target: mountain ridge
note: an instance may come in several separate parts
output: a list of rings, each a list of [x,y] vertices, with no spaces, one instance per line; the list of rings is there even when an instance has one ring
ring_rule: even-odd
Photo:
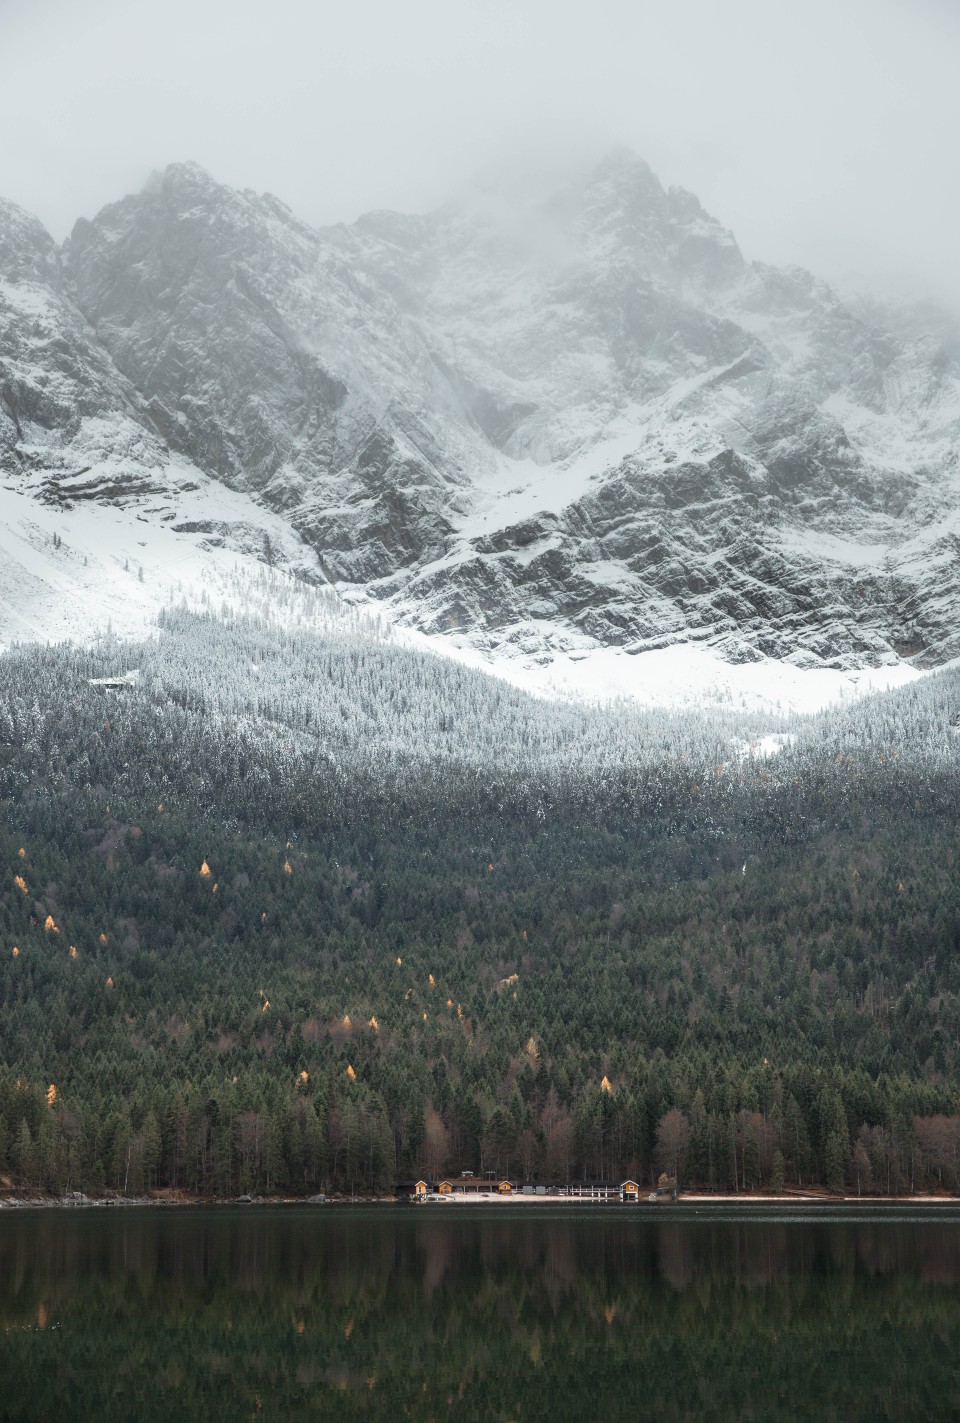
[[[947,338],[850,307],[810,273],[746,262],[731,234],[682,189],[665,189],[642,159],[621,150],[523,218],[454,204],[420,217],[375,212],[338,228],[310,229],[275,197],[225,188],[195,163],[171,165],[141,190],[78,222],[62,250],[13,204],[0,204],[0,465],[29,499],[94,500],[252,552],[251,539],[177,513],[185,485],[226,485],[247,509],[242,525],[271,525],[261,552],[319,581],[444,645],[522,667],[558,668],[573,659],[701,645],[723,660],[842,672],[936,666],[960,654],[957,530],[960,368]]]

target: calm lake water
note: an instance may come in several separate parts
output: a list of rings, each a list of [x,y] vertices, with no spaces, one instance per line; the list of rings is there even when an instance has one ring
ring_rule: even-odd
[[[607,1423],[619,1419],[816,1421],[951,1419],[960,1417],[960,1213],[939,1208],[823,1209],[787,1214],[770,1209],[608,1208],[330,1207],[0,1212],[0,1419],[45,1421],[236,1420],[482,1420],[486,1423]]]

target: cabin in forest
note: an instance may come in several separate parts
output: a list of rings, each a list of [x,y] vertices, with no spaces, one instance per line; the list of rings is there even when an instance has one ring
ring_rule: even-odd
[[[134,669],[116,677],[87,678],[88,686],[100,692],[121,692],[136,688],[139,682],[140,674],[140,669]]]
[[[502,1180],[498,1185],[497,1190],[499,1194],[503,1195],[512,1194],[513,1190],[512,1183],[508,1180]]]
[[[620,1192],[622,1201],[634,1203],[638,1201],[640,1188],[638,1181],[629,1179],[621,1183]]]

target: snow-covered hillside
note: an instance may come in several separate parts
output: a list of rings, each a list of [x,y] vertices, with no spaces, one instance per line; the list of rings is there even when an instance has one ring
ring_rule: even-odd
[[[664,189],[642,160],[620,150],[549,202],[523,214],[488,199],[419,217],[374,213],[350,227],[313,231],[273,198],[228,190],[194,165],[176,165],[75,230],[62,252],[30,216],[0,201],[0,641],[77,635],[107,624],[134,633],[180,590],[199,602],[255,586],[258,564],[336,588],[344,602],[381,617],[409,642],[438,647],[536,690],[806,709],[871,686],[897,684],[960,654],[960,369],[950,331],[880,307],[852,308],[809,274],[745,263],[734,239],[685,192]]]
[[[362,641],[443,654],[539,696],[605,702],[624,699],[653,707],[712,707],[779,714],[808,712],[914,679],[919,673],[905,665],[857,672],[797,668],[768,659],[736,665],[725,661],[712,649],[683,644],[630,657],[617,647],[559,656],[543,662],[480,653],[465,640],[432,637],[386,619],[375,603],[349,603],[331,587],[286,570],[307,562],[311,551],[297,546],[280,519],[250,504],[250,499],[207,480],[200,488],[178,490],[177,524],[161,522],[149,506],[88,504],[69,509],[42,503],[10,484],[0,485],[0,650],[15,643],[74,641],[81,644],[99,641],[105,634],[138,639],[152,632],[162,609],[173,607],[253,616],[287,630],[298,627],[322,634],[345,632]],[[272,568],[263,563],[258,540],[266,529],[277,551]],[[232,539],[209,535],[210,528],[228,532]],[[241,550],[244,532],[251,538],[251,551]]]

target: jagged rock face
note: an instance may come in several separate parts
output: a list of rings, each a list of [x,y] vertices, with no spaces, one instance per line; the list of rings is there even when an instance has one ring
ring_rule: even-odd
[[[284,512],[340,577],[364,583],[442,549],[446,525],[442,514],[460,474],[453,460],[444,460],[429,417],[436,402],[409,377],[424,355],[415,333],[407,331],[391,303],[275,199],[221,188],[195,165],[177,165],[133,196],[75,228],[66,251],[66,271],[72,293],[120,369],[142,394],[152,420],[171,445],[206,471]]]
[[[0,273],[7,283],[36,283],[41,285],[58,287],[60,283],[59,253],[55,243],[38,220],[4,198],[0,197]]]
[[[330,456],[331,417],[346,394],[340,385],[311,364],[287,327],[282,307],[317,256],[317,238],[275,204],[219,189],[200,169],[187,165],[170,171],[140,194],[108,207],[94,222],[78,222],[66,250],[70,289],[117,365],[144,396],[153,419],[169,441],[226,482],[262,486],[283,462],[294,432],[303,433]]]
[[[746,263],[732,236],[686,192],[665,189],[639,158],[618,151],[582,180],[520,218],[490,198],[417,218],[377,212],[348,227],[312,231],[274,199],[225,189],[194,165],[178,165],[76,229],[61,255],[33,219],[0,205],[0,451],[5,464],[55,471],[81,439],[112,440],[130,479],[162,484],[165,451],[281,515],[334,582],[426,631],[537,659],[611,644],[631,652],[691,639],[715,645],[734,661],[768,655],[806,666],[941,661],[960,652],[960,565],[956,541],[960,391],[956,337],[879,308],[855,310],[807,273]],[[113,499],[117,480],[93,491]]]
[[[65,295],[58,249],[40,224],[10,203],[0,202],[0,458],[5,471],[20,474],[41,498],[54,500],[93,493],[115,498],[149,487],[162,455],[161,443],[143,420],[137,393],[123,378],[86,321]]]
[[[149,522],[180,533],[201,535],[206,546],[277,559],[303,577],[320,578],[316,556],[267,511],[238,497],[224,504],[224,490],[202,468],[171,450],[141,391],[127,379],[71,296],[59,250],[38,222],[11,204],[0,200],[0,468],[4,501],[3,518],[18,528],[0,528],[21,549],[31,549],[24,562],[0,567],[0,634],[44,631],[35,609],[61,605],[79,575],[92,631],[100,608],[95,573],[78,575],[80,553],[65,547],[60,570],[49,568],[50,519],[28,515],[35,503],[68,513],[103,506],[130,514],[120,545],[112,547],[117,531],[116,520],[104,527],[103,560],[127,564],[138,555],[141,525]],[[174,569],[191,545],[182,543],[164,562]],[[3,600],[22,597],[23,608],[3,608]],[[211,484],[219,497],[212,517],[209,496]]]

